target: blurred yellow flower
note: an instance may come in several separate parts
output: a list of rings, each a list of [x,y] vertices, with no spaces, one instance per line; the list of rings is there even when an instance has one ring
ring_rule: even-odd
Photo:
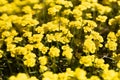
[[[53,46],[49,49],[51,50],[47,53],[52,57],[58,57],[60,54],[60,50],[56,47]]]

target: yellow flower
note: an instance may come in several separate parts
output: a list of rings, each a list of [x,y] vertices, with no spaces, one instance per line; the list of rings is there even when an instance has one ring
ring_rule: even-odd
[[[102,65],[101,66],[101,70],[102,68],[104,72],[105,71],[109,69],[109,64],[104,64]]]
[[[39,33],[45,34],[44,33],[44,27],[39,26],[34,30],[37,31]]]
[[[63,4],[66,8],[71,7],[73,7],[73,5],[71,1],[64,1]]]
[[[113,70],[107,70],[103,72],[102,77],[104,80],[119,80],[118,77],[118,73]]]
[[[72,14],[72,11],[69,9],[65,9],[62,13],[62,15],[67,15]]]
[[[2,58],[3,52],[4,51],[0,50],[0,58]]]
[[[31,43],[38,42],[39,43],[42,39],[44,35],[42,34],[34,34],[33,36],[28,38],[29,42]]]
[[[22,11],[29,14],[34,14],[33,11],[30,6],[26,6],[24,7],[23,7]]]
[[[75,77],[79,80],[87,80],[86,73],[86,71],[82,69],[78,68],[76,68],[75,71]]]
[[[7,51],[11,51],[17,46],[15,44],[7,44]]]
[[[58,80],[58,75],[56,74],[51,73],[53,72],[47,71],[44,73],[43,74],[43,79],[41,80]]]
[[[71,52],[72,51],[66,50],[62,52],[62,56],[65,56],[68,60],[72,59],[73,53]]]
[[[112,8],[111,10],[111,7],[107,6],[103,6],[102,4],[96,3],[92,5],[97,8],[98,11],[101,15],[107,13],[111,12]]]
[[[25,54],[23,58],[25,59],[29,59],[37,57],[36,56],[34,53],[30,52],[27,54]]]
[[[79,61],[80,64],[84,64],[86,66],[92,66],[93,64],[93,63],[95,56],[93,55],[90,55],[86,56],[82,56],[80,60]]]
[[[3,39],[12,35],[9,34],[12,34],[8,31],[4,31],[3,33],[2,31],[2,37]]]
[[[11,49],[11,54],[18,55],[26,55],[28,53],[26,48],[19,46],[17,47],[15,47],[12,51]]]
[[[11,32],[11,36],[17,36],[18,34],[18,32],[14,29],[12,29]]]
[[[105,47],[112,51],[115,51],[117,48],[117,43],[113,41],[108,41],[105,45]]]
[[[11,76],[10,75],[9,80],[16,80],[16,77],[15,76]]]
[[[96,19],[96,20],[101,22],[105,22],[107,18],[107,16],[103,16],[99,15]]]
[[[27,80],[40,80],[38,79],[34,76],[31,77]]]
[[[43,57],[39,57],[39,61],[41,65],[46,65],[48,60],[47,61],[47,57],[45,56],[41,56]]]
[[[29,77],[27,74],[23,73],[19,73],[18,75],[17,73],[16,80],[24,79],[25,80]]]
[[[82,14],[83,14],[81,10],[77,9],[73,9],[73,13],[72,11],[73,16],[77,19],[77,18],[82,16]]]
[[[47,34],[46,37],[47,37],[47,41],[50,42],[55,41],[55,38],[53,34]]]
[[[97,76],[91,76],[90,79],[87,80],[99,80],[101,79]]]
[[[68,77],[66,73],[59,73],[58,76],[58,80],[68,80]]]
[[[32,44],[29,44],[25,45],[25,47],[27,50],[28,51],[32,51],[34,46]]]
[[[28,3],[34,4],[39,3],[39,0],[25,0],[29,2]]]
[[[49,47],[44,46],[39,50],[43,53],[41,54],[46,54],[49,48]]]
[[[45,3],[48,4],[55,2],[52,0],[45,0]]]
[[[82,21],[81,21],[75,20],[77,21],[72,21],[68,24],[72,27],[76,27],[74,28],[81,29],[82,27]]]
[[[103,38],[99,33],[95,31],[91,31],[91,35],[94,40],[98,40],[99,42],[103,42],[104,41]]]
[[[95,53],[96,49],[95,43],[90,39],[86,39],[84,43],[83,50],[85,53]]]
[[[117,1],[117,2],[120,7],[120,1]]]
[[[58,57],[60,54],[59,55],[60,51],[57,47],[52,46],[50,49],[49,53],[48,54],[52,57]]]
[[[117,66],[119,69],[120,67],[120,61],[118,61]]]
[[[47,66],[41,65],[40,66],[39,72],[44,72],[48,70]]]
[[[104,65],[104,60],[102,59],[95,58],[94,65],[95,63],[95,67],[99,68],[103,67],[101,66]]]
[[[34,67],[35,65],[36,60],[33,58],[28,58],[30,59],[26,59],[24,62],[24,66],[25,65],[28,67]]]
[[[28,74],[22,73],[18,73],[16,76],[12,75],[14,76],[10,76],[8,80],[23,80],[21,79],[28,80],[38,80],[35,76],[31,76],[31,78]]]
[[[72,59],[73,53],[72,54],[73,49],[72,48],[71,49],[69,45],[66,45],[62,46],[63,53],[62,51],[62,56],[65,56],[68,60]]]
[[[35,49],[36,48],[38,48],[41,52],[41,50],[44,45],[43,43],[39,42],[33,45]]]
[[[23,40],[23,38],[21,37],[15,37],[13,41],[13,42],[17,43]]]
[[[109,40],[112,41],[117,41],[117,38],[114,32],[109,32],[109,35],[108,33],[107,38],[108,42]]]
[[[113,17],[111,20],[110,18],[108,24],[111,25],[115,24],[116,22],[116,21]]]
[[[90,32],[93,30],[88,26],[84,26],[84,28],[83,28],[85,33]]]
[[[62,50],[65,50],[63,51],[67,50],[72,52],[73,51],[71,47],[70,49],[70,46],[67,44],[62,46]]]
[[[91,19],[92,18],[93,18],[91,13],[86,13],[86,17]]]
[[[71,68],[67,68],[66,71],[67,76],[70,77],[74,77],[74,71],[71,70]]]
[[[107,0],[110,2],[117,2],[117,0]]]
[[[49,8],[48,10],[48,14],[52,15],[52,16],[56,15],[56,13],[60,11],[62,7],[63,6],[57,5],[54,6]]]
[[[120,37],[120,30],[118,30],[116,34],[116,37]]]
[[[44,7],[42,3],[40,4],[35,4],[33,7],[33,9],[43,9],[43,7]]]
[[[11,37],[7,37],[5,40],[6,44],[12,44],[13,40],[13,37],[9,36]]]
[[[28,31],[24,31],[23,37],[28,37],[28,38],[32,36],[32,32]]]

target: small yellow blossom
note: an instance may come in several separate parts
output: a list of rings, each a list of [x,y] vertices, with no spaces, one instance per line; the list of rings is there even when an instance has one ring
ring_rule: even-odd
[[[63,15],[67,15],[72,14],[72,11],[69,9],[67,9],[63,11],[62,14]]]
[[[63,46],[62,47],[62,51],[63,49],[62,55],[66,57],[68,60],[72,59],[73,53],[72,54],[73,49],[68,46],[70,45],[65,45]]]
[[[104,65],[104,60],[102,59],[95,58],[94,62],[95,66],[95,67],[99,68],[103,67],[101,66]]]
[[[42,3],[40,4],[35,4],[33,7],[33,9],[43,9],[43,7],[44,7]]]
[[[32,32],[28,31],[24,31],[23,37],[31,37],[32,36]]]
[[[92,18],[93,18],[91,13],[86,13],[86,17],[91,19]]]
[[[92,55],[93,56],[87,55],[89,56],[82,56],[79,62],[81,63],[79,64],[84,64],[86,66],[92,66],[93,65],[94,57],[96,56]]]
[[[120,37],[120,30],[118,30],[116,34],[116,37]]]
[[[56,15],[56,13],[60,11],[62,7],[63,6],[57,5],[54,6],[49,8],[48,10],[48,14],[52,15],[52,16]]]
[[[22,11],[29,14],[33,14],[33,12],[30,6],[26,6],[24,7],[23,7]]]
[[[34,67],[36,62],[37,61],[33,58],[29,58],[31,59],[27,59],[24,61],[24,65],[26,65],[28,67]]]
[[[22,37],[15,37],[13,41],[13,42],[17,43],[22,41],[23,40]]]
[[[111,25],[115,24],[115,22],[116,20],[112,18],[111,20],[110,18],[108,24]]]
[[[2,58],[3,52],[4,51],[0,50],[0,58]]]
[[[56,74],[51,73],[53,72],[47,71],[44,73],[43,74],[43,79],[41,80],[58,80],[58,75]]]
[[[120,61],[117,63],[117,67],[120,68]]]
[[[106,45],[104,46],[110,50],[115,51],[116,50],[118,45],[117,44],[117,43],[113,41],[109,41],[105,44]]]
[[[47,41],[50,42],[55,41],[54,35],[52,34],[47,34],[46,37],[47,37]]]
[[[34,46],[30,44],[26,44],[28,45],[25,45],[25,47],[27,50],[28,51],[32,51]]]
[[[44,46],[39,50],[43,53],[41,54],[46,54],[49,48],[49,47]]]
[[[10,36],[11,33],[9,31],[5,31],[3,32],[2,33],[2,37],[3,39]]]
[[[31,78],[28,74],[22,73],[18,73],[15,77],[14,75],[9,77],[9,80],[22,80],[20,79],[29,80],[38,80],[35,76],[31,76]]]
[[[108,42],[109,40],[112,41],[117,41],[117,38],[114,32],[109,32],[109,35],[108,33],[107,38]]]
[[[37,56],[33,53],[31,52],[29,53],[25,55],[24,54],[24,59],[28,59],[35,58]]]
[[[72,51],[66,50],[62,52],[62,55],[66,57],[68,60],[72,59],[73,53],[70,52]]]
[[[38,43],[42,40],[43,36],[43,34],[34,34],[33,36],[28,38],[29,42],[31,43],[38,42]]]
[[[85,70],[78,68],[76,68],[75,71],[75,77],[79,80],[86,80],[87,79],[86,74],[87,74]]]
[[[60,51],[57,47],[52,46],[50,49],[49,53],[48,54],[52,57],[58,57],[60,54],[59,55]]]
[[[39,72],[44,72],[48,70],[47,66],[41,65],[40,66]]]
[[[67,8],[69,7],[73,7],[73,5],[71,1],[64,1],[63,5]]]
[[[85,53],[95,53],[96,49],[95,43],[90,39],[86,39],[84,43],[83,50]]]
[[[8,44],[7,47],[7,51],[11,51],[17,46],[14,44]]]
[[[90,79],[87,80],[102,80],[97,76],[91,76]]]
[[[82,12],[82,11],[78,9],[74,9],[72,13],[75,18],[80,17],[81,17],[83,13]]]
[[[113,70],[107,70],[103,72],[102,77],[104,80],[119,80],[118,77],[118,73]]]
[[[105,22],[107,18],[107,16],[103,16],[99,15],[96,19],[96,20],[101,22]]]
[[[41,56],[43,57],[39,57],[39,61],[41,65],[46,65],[48,60],[47,61],[47,57],[45,56]]]
[[[68,80],[68,77],[66,73],[59,73],[58,76],[58,80]]]

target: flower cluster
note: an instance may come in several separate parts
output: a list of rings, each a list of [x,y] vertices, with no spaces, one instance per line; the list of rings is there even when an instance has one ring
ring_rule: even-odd
[[[4,80],[8,79],[11,80],[19,80],[23,79],[28,80],[120,80],[120,1],[118,0],[60,0],[0,0],[0,77]]]

